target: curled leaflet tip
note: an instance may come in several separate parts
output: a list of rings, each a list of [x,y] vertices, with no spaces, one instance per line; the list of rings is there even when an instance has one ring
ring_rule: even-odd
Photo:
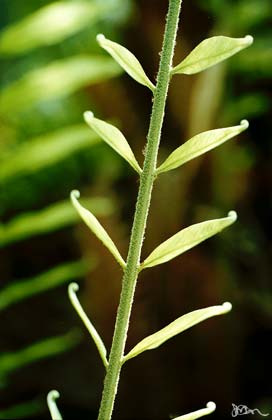
[[[224,309],[224,312],[228,312],[231,311],[232,308],[232,304],[229,302],[225,302],[222,304],[222,308]]]
[[[76,198],[77,200],[80,196],[80,192],[77,190],[72,190],[70,194],[71,198],[72,199]]]
[[[72,292],[75,293],[79,290],[79,285],[77,283],[73,282],[74,283],[70,283],[68,287],[69,292],[72,293]]]
[[[228,217],[232,219],[233,219],[233,221],[234,223],[237,219],[237,213],[233,210],[228,212]]]
[[[87,123],[93,118],[94,118],[94,116],[93,112],[89,111],[85,111],[83,115],[85,120]]]
[[[212,401],[211,401],[207,403],[206,406],[208,408],[214,411],[216,408],[216,404]]]
[[[55,400],[60,397],[60,395],[58,391],[56,390],[52,390],[48,392],[48,399],[56,401]]]
[[[104,35],[102,34],[98,34],[96,37],[97,42],[99,43],[106,39]]]
[[[244,127],[246,130],[249,126],[249,124],[248,120],[244,119],[240,121],[240,125]]]
[[[246,40],[247,45],[251,45],[253,43],[254,39],[251,35],[246,35],[244,38],[245,42]]]

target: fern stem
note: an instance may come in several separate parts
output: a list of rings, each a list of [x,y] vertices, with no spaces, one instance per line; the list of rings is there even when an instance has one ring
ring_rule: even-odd
[[[163,42],[161,57],[156,87],[154,93],[154,99],[147,140],[146,155],[142,172],[130,241],[126,267],[124,273],[122,284],[122,288],[115,326],[115,328],[109,360],[98,418],[98,420],[110,420],[111,418],[119,380],[130,317],[139,270],[141,252],[149,209],[156,168],[157,158],[165,109],[166,100],[170,81],[170,75],[177,31],[180,11],[182,0],[170,0]]]

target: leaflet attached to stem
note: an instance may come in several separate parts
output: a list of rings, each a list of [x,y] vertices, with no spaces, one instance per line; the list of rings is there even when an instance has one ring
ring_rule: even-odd
[[[243,38],[234,38],[223,36],[214,36],[203,41],[195,48],[189,54],[182,62],[172,69],[171,74],[185,74],[189,75],[198,73],[228,58],[251,45],[253,42],[253,36],[248,35]]]
[[[79,203],[78,199],[80,195],[79,191],[75,190],[71,192],[71,200],[73,205],[83,220],[86,224],[97,237],[105,245],[115,258],[120,265],[124,268],[126,264],[114,243],[100,223],[96,218],[90,211],[86,209]]]
[[[140,174],[142,171],[127,141],[122,133],[117,128],[110,124],[102,120],[95,118],[91,111],[86,111],[84,114],[84,118],[89,127],[93,129],[96,133],[121,156]]]
[[[192,225],[180,231],[158,246],[143,262],[140,267],[142,269],[158,265],[168,261],[190,249],[207,239],[221,231],[236,221],[237,215],[235,211],[230,211],[227,217],[224,218],[211,220]]]
[[[115,42],[109,40],[102,34],[97,35],[97,40],[101,47],[106,50],[123,69],[135,80],[139,83],[148,87],[152,92],[156,89],[154,85],[149,79],[145,73],[140,63],[136,57],[126,48]]]
[[[195,158],[215,148],[223,143],[239,134],[248,128],[249,124],[247,120],[242,120],[240,125],[236,126],[219,129],[211,130],[203,132],[193,137],[175,150],[174,150],[158,169],[156,170],[156,174],[158,174],[174,169]]]
[[[124,362],[134,357],[147,350],[155,349],[171,338],[180,333],[205,320],[211,317],[224,314],[231,310],[232,306],[229,302],[226,302],[221,305],[209,307],[207,308],[196,310],[180,317],[170,324],[157,332],[147,337],[140,342],[124,357],[123,362]]]

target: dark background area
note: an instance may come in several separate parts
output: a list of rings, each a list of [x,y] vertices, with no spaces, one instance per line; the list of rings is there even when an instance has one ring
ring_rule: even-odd
[[[120,291],[121,271],[112,257],[74,213],[68,199],[71,189],[80,189],[82,197],[92,199],[90,206],[117,245],[122,255],[126,255],[139,182],[137,177],[120,157],[85,128],[81,114],[91,108],[99,118],[110,121],[121,128],[141,165],[152,103],[150,92],[120,71],[96,44],[95,35],[101,33],[125,46],[135,54],[152,80],[156,78],[168,1],[138,1],[127,0],[87,1],[97,11],[84,20],[85,12],[75,30],[46,45],[34,45],[43,27],[36,28],[28,46],[20,49],[20,38],[25,41],[29,35],[24,29],[4,42],[7,29],[52,2],[43,0],[0,0],[1,14],[0,52],[1,57],[0,126],[0,254],[1,282],[0,299],[1,351],[0,356],[1,418],[49,419],[45,398],[49,390],[57,389],[61,396],[57,403],[65,419],[82,418],[96,419],[104,376],[103,366],[93,343],[70,303],[67,294],[67,283],[76,280],[80,286],[79,299],[109,349]],[[155,184],[143,251],[144,258],[160,243],[184,227],[201,221],[224,216],[233,208],[238,214],[238,221],[227,230],[172,261],[141,273],[136,293],[127,344],[127,349],[180,316],[195,309],[230,301],[234,307],[230,314],[208,320],[174,338],[159,348],[145,353],[127,363],[123,368],[113,420],[163,420],[202,408],[211,400],[216,402],[217,410],[210,418],[223,420],[231,418],[231,404],[244,404],[272,415],[271,321],[272,313],[271,269],[271,29],[271,2],[263,0],[207,0],[183,3],[175,57],[176,64],[205,38],[215,35],[242,37],[250,33],[255,39],[254,45],[223,63],[195,76],[180,75],[173,78],[170,88],[159,156],[159,162],[183,142],[201,131],[235,125],[245,118],[250,122],[249,130],[211,152],[159,177]],[[24,292],[26,278],[45,286],[41,293],[25,292],[25,299],[13,293],[13,304],[8,303],[5,290],[16,283]],[[94,77],[94,64],[83,64],[83,56],[97,61],[97,56],[106,58]],[[44,85],[34,81],[36,70],[43,70]],[[57,62],[62,65],[61,76],[47,67]],[[57,212],[42,213],[64,201],[66,206]],[[56,133],[46,151],[43,147],[51,133]],[[52,274],[47,271],[65,266],[66,270]],[[52,28],[65,18],[61,13]],[[79,62],[66,62],[80,54]],[[83,2],[71,1],[61,3],[78,4]],[[68,129],[61,137],[59,130]]]

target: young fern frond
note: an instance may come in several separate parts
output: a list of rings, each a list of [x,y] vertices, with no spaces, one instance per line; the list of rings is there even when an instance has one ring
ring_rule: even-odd
[[[194,311],[184,315],[174,321],[167,326],[155,333],[147,337],[137,344],[123,359],[123,363],[130,359],[135,357],[144,351],[154,349],[158,347],[171,338],[178,334],[211,317],[226,314],[232,309],[232,305],[228,302],[226,302],[218,306],[214,306]]]
[[[84,114],[84,118],[87,124],[109,145],[120,155],[141,175],[142,170],[139,165],[127,141],[122,133],[117,128],[112,125],[94,117],[93,113],[90,111],[86,111]]]
[[[60,396],[59,392],[56,390],[52,390],[48,393],[47,398],[47,402],[48,406],[51,416],[52,420],[62,420],[62,417],[56,403],[56,398],[57,400]]]
[[[183,61],[172,69],[171,74],[185,74],[189,75],[198,73],[230,57],[249,46],[253,43],[253,38],[250,34],[242,38],[232,38],[224,36],[214,36],[203,41],[196,47],[189,54]]]
[[[68,293],[71,303],[89,332],[96,346],[101,357],[103,363],[106,369],[107,369],[108,366],[107,353],[105,346],[100,336],[88,317],[84,311],[77,297],[76,293],[79,289],[79,287],[77,283],[71,283],[68,287]]]
[[[89,111],[84,116],[89,126],[98,134],[140,174],[140,182],[129,246],[127,260],[124,261],[114,243],[95,217],[78,202],[79,192],[72,192],[71,196],[73,204],[87,225],[112,253],[124,270],[121,293],[110,354],[106,364],[106,351],[101,339],[91,326],[91,335],[100,341],[98,345],[104,358],[104,363],[107,369],[99,412],[98,420],[111,420],[121,370],[123,363],[143,352],[157,347],[175,335],[210,317],[226,313],[231,310],[231,304],[227,302],[222,305],[196,310],[179,318],[161,330],[147,337],[135,346],[125,357],[124,353],[132,306],[139,272],[145,268],[161,264],[172,259],[219,232],[233,223],[238,217],[233,210],[224,218],[206,221],[185,228],[161,244],[140,264],[141,254],[154,181],[158,174],[173,169],[190,160],[212,149],[238,134],[248,127],[247,121],[242,121],[240,126],[208,131],[195,136],[172,153],[161,166],[156,169],[158,153],[168,91],[171,78],[175,73],[194,74],[206,69],[237,53],[251,44],[254,39],[249,35],[243,38],[213,37],[203,41],[179,64],[173,68],[172,65],[182,0],[169,0],[169,5],[156,86],[150,81],[136,57],[124,47],[107,39],[101,34],[97,36],[97,41],[133,79],[151,89],[153,93],[152,109],[147,139],[145,158],[142,170],[126,140],[118,129],[107,123],[95,118]],[[193,420],[210,413],[215,410],[215,403],[208,403],[206,408],[177,418],[175,420]],[[76,299],[74,286],[70,285],[70,291],[80,314],[82,309]],[[84,312],[82,318],[88,329],[90,320],[86,320]]]
[[[217,147],[223,143],[239,134],[244,131],[248,128],[249,124],[247,120],[242,120],[238,126],[224,128],[211,130],[203,132],[193,137],[186,142],[171,153],[167,159],[157,168],[156,173],[157,175],[164,172],[177,168],[189,161]]]
[[[194,420],[199,418],[210,414],[215,411],[216,407],[216,404],[213,402],[211,401],[207,403],[206,408],[198,410],[194,412],[184,415],[175,418],[172,420]]]
[[[126,48],[122,46],[115,42],[109,40],[102,34],[97,35],[97,40],[101,47],[106,50],[123,69],[135,80],[139,83],[146,86],[154,93],[155,88],[154,84],[151,82],[145,73],[142,66],[136,57]]]
[[[86,209],[79,203],[78,199],[80,195],[79,191],[75,190],[71,192],[71,200],[73,205],[83,220],[86,224],[97,237],[105,245],[115,258],[123,269],[126,265],[126,264],[114,243],[100,223],[94,215],[90,211]]]
[[[140,270],[161,264],[170,260],[190,249],[226,228],[236,221],[237,215],[235,211],[230,211],[227,217],[219,219],[210,220],[192,225],[180,231],[158,246],[140,265]]]

